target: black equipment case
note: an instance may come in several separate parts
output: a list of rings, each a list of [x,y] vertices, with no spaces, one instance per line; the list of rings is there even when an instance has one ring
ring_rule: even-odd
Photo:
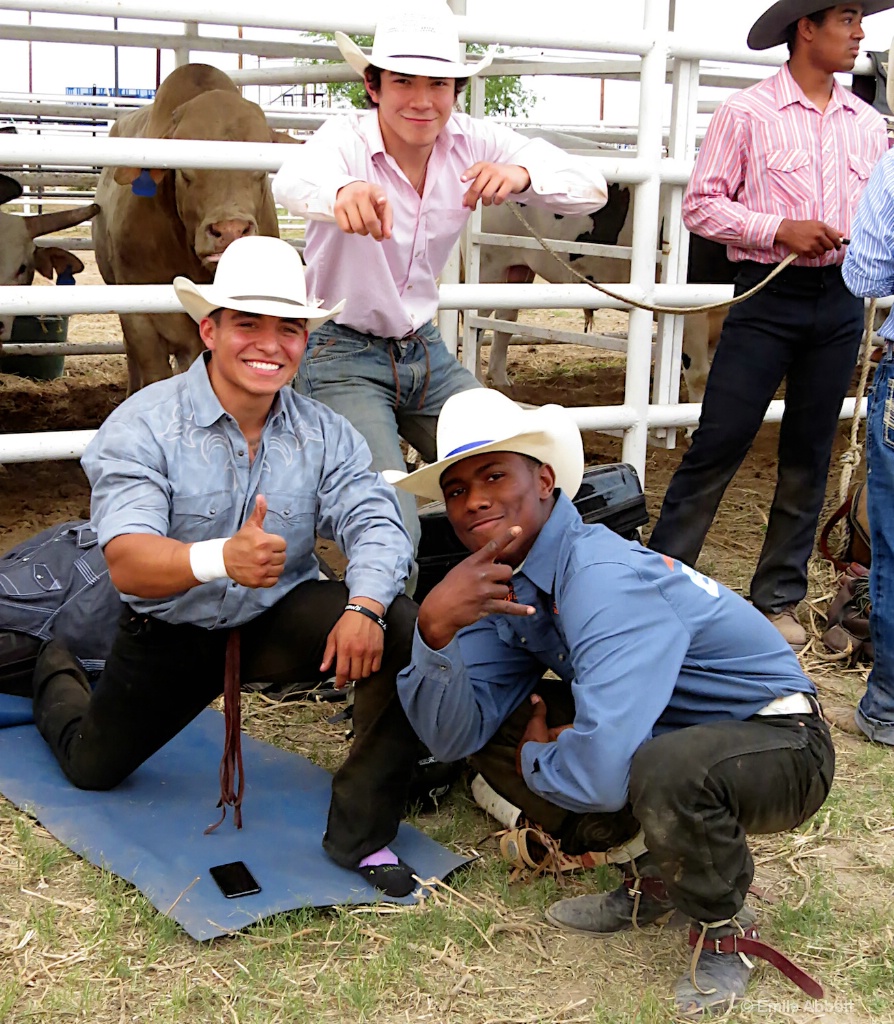
[[[584,521],[590,524],[601,523],[628,540],[638,539],[637,529],[648,522],[645,500],[638,477],[633,467],[624,463],[591,467],[585,470],[583,480],[574,502]],[[419,603],[443,576],[469,554],[456,537],[447,519],[443,502],[434,502],[420,508],[421,536],[418,554],[419,577],[414,599]]]

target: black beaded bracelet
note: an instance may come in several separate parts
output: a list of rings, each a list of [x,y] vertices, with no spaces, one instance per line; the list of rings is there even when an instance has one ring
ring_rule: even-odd
[[[383,631],[387,631],[387,625],[385,620],[370,609],[358,604],[350,603],[345,606],[345,611],[350,611],[359,612],[379,625]]]

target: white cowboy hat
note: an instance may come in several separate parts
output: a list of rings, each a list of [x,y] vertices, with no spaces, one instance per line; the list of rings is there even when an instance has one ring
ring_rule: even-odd
[[[198,323],[215,309],[224,308],[261,315],[305,320],[310,332],[344,309],[344,299],[331,309],[322,309],[320,300],[307,299],[303,264],[299,253],[285,240],[269,236],[248,236],[232,242],[221,255],[212,285],[197,285],[184,276],[175,277],[173,284],[178,299],[185,310]]]
[[[785,42],[786,31],[792,23],[835,5],[825,0],[778,0],[756,20],[749,32],[747,39],[747,46],[754,50],[763,50]],[[880,11],[894,7],[894,0],[860,0],[864,18]]]
[[[383,18],[377,23],[371,55],[367,56],[348,36],[341,32],[335,32],[335,41],[348,64],[363,78],[367,67],[371,66],[398,73],[439,78],[466,78],[479,73],[491,64],[493,55],[487,55],[473,65],[459,61],[460,47],[454,16],[446,4],[430,5],[418,4],[411,8],[407,6]]]
[[[497,390],[474,388],[451,397],[444,403],[437,425],[437,462],[411,473],[388,469],[382,474],[388,482],[408,492],[433,500],[443,499],[440,480],[445,471],[456,462],[489,452],[513,452],[529,456],[552,467],[556,477],[556,486],[573,499],[581,486],[584,464],[583,447],[580,431],[567,411],[558,405],[549,405],[526,411]]]

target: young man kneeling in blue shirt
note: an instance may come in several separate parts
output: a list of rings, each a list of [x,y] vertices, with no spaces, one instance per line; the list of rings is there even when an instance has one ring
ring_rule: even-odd
[[[91,516],[115,586],[122,594],[122,612],[112,652],[92,694],[76,659],[56,640],[44,646],[34,673],[34,720],[67,776],[79,788],[105,790],[117,785],[225,691],[227,735],[221,797],[240,824],[239,683],[325,680],[334,669],[337,687],[356,680],[354,746],[335,776],[324,847],[333,859],[391,896],[405,896],[414,886],[412,871],[385,845],[395,839],[418,746],[395,693],[395,676],[408,659],[416,606],[401,594],[412,564],[412,549],[392,490],[372,470],[367,442],[340,416],[290,388],[305,351],[308,333],[342,308],[324,309],[306,297],[302,260],[288,242],[256,235],[233,242],[222,256],[212,286],[177,277],[173,286],[184,309],[195,319],[208,350],[187,372],[140,390],[109,416],[85,451],[82,464],[91,484]],[[337,540],[348,558],[344,584],[320,580],[314,549],[315,534]]]
[[[473,390],[448,399],[437,427],[439,461],[412,474],[385,474],[395,485],[420,496],[445,499],[449,522],[471,554],[428,594],[420,608],[411,664],[398,677],[399,694],[411,723],[436,757],[448,761],[467,756],[494,789],[555,837],[568,855],[608,849],[642,830],[647,852],[628,864],[622,886],[613,892],[559,901],[547,914],[557,924],[601,935],[659,920],[677,908],[691,918],[697,964],[676,986],[677,1012],[694,1015],[742,997],[752,967],[738,952],[766,955],[744,902],[755,869],[745,835],[793,829],[818,811],[830,790],[835,754],[811,684],[780,632],[742,598],[685,565],[619,537],[602,525],[584,525],[571,500],[582,481],[583,455],[580,435],[569,415],[555,405],[525,412],[496,391]],[[815,996],[822,990],[777,952],[774,961]],[[560,680],[542,678],[549,668]]]

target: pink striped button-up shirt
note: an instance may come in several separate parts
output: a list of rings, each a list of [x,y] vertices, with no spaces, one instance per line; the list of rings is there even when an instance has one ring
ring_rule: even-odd
[[[887,149],[886,130],[882,116],[835,82],[829,103],[823,112],[802,92],[785,64],[774,76],[731,97],[716,111],[699,152],[683,205],[683,222],[690,231],[727,244],[730,260],[779,263],[790,251],[773,243],[781,220],[821,220],[849,238],[853,213],[873,167]],[[845,248],[830,251],[818,258],[799,257],[797,265],[820,266],[843,262]]]
[[[415,332],[436,314],[439,299],[437,279],[471,212],[461,204],[470,183],[461,181],[461,174],[478,161],[518,164],[528,169],[532,184],[528,190],[511,198],[548,208],[559,214],[584,214],[603,207],[608,195],[604,176],[588,158],[568,154],[540,139],[530,139],[494,122],[453,114],[437,139],[429,161],[422,197],[384,148],[376,110],[329,119],[306,144],[294,150],[273,181],[275,200],[291,212],[307,216],[305,260],[309,293],[330,304],[346,297],[346,305],[337,322],[376,337],[402,339]],[[334,222],[333,213],[337,190],[357,179],[383,186],[393,210],[392,238],[379,242],[370,237],[343,233]]]

